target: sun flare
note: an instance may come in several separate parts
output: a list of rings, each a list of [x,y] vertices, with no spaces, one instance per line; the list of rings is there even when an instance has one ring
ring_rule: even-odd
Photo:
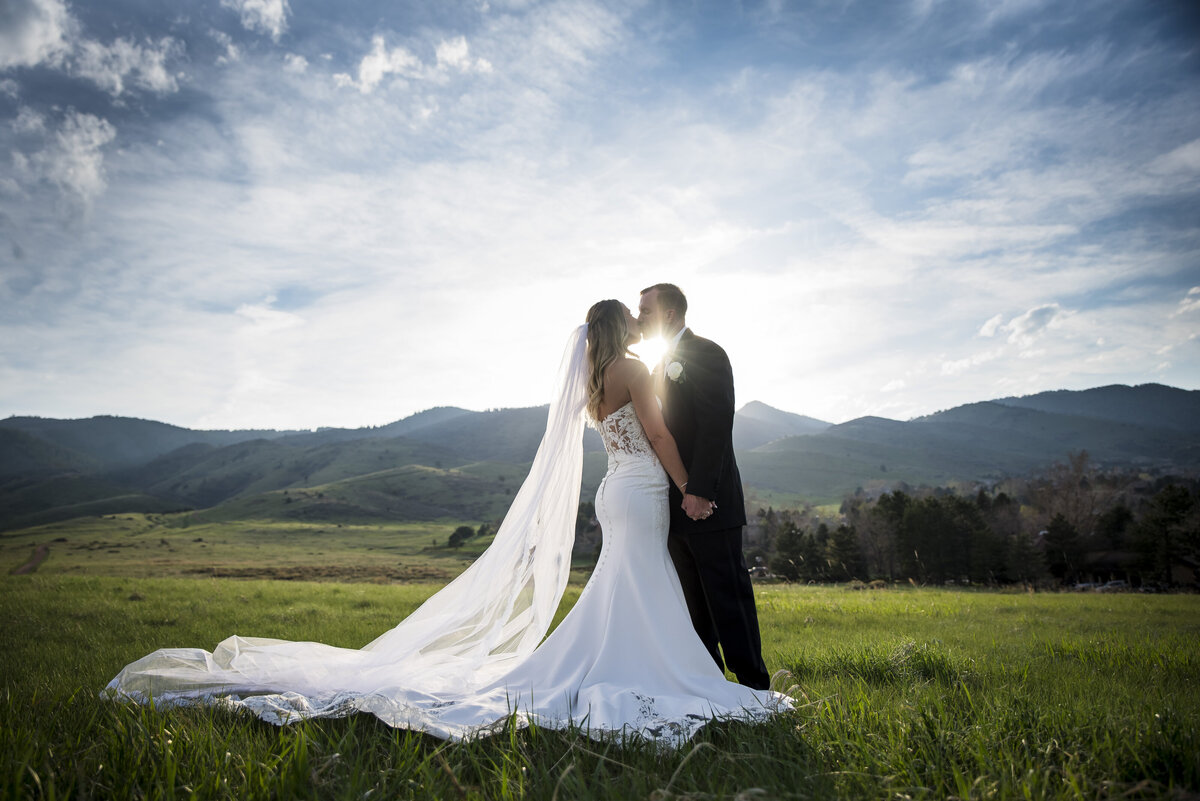
[[[630,348],[645,365],[651,370],[656,367],[666,351],[666,341],[660,337],[655,338],[647,339],[634,345]]]

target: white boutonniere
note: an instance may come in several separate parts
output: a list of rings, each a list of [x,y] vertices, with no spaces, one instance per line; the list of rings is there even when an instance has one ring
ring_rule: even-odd
[[[683,365],[677,361],[673,361],[667,365],[665,372],[667,377],[672,381],[677,383],[683,380]]]

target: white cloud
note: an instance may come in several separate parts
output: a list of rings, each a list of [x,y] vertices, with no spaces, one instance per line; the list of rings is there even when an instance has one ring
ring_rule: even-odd
[[[69,50],[68,40],[77,25],[62,0],[5,0],[0,6],[0,69],[15,67],[31,67],[44,63],[57,64]]]
[[[1024,46],[921,76],[877,66],[738,65],[732,72],[716,60],[697,69],[679,55],[686,36],[622,5],[551,1],[474,17],[461,26],[371,35],[387,18],[316,35],[296,22],[288,48],[244,47],[237,69],[196,68],[204,112],[146,120],[147,139],[124,135],[116,148],[97,124],[92,148],[60,146],[55,136],[62,112],[46,112],[44,131],[0,125],[0,138],[80,156],[73,198],[111,186],[84,235],[63,242],[60,226],[6,199],[4,236],[19,231],[28,263],[47,261],[29,280],[0,282],[0,302],[46,317],[46,326],[22,337],[0,325],[0,366],[34,351],[59,367],[52,382],[14,368],[0,374],[4,403],[43,413],[114,411],[192,424],[293,426],[380,423],[444,402],[481,407],[541,403],[565,331],[600,296],[632,301],[648,282],[674,279],[689,292],[692,325],[726,347],[734,361],[740,396],[835,421],[873,412],[904,416],[998,395],[1156,378],[1193,383],[1200,343],[1187,345],[1200,295],[1165,291],[1188,272],[1194,226],[1172,232],[1129,212],[1195,198],[1192,145],[1200,108],[1194,88],[1121,100],[1116,88],[1078,96],[1069,81],[1108,79],[1116,69],[1099,51],[1071,47],[1032,59]],[[20,178],[54,183],[49,157],[25,156]],[[136,371],[170,377],[132,397],[119,377]],[[1158,377],[1150,373],[1163,347],[1174,366]],[[123,92],[136,88],[137,72],[123,73]],[[356,53],[338,49],[348,40],[367,43]]]
[[[452,39],[441,41],[436,48],[437,68],[444,70],[452,69],[461,72],[470,72],[491,73],[492,65],[485,59],[480,58],[472,59],[470,55],[469,44],[464,36],[459,36]]]
[[[979,330],[978,335],[984,337],[990,338],[994,336],[1003,323],[1003,314],[996,314],[984,323]]]
[[[238,47],[229,34],[223,31],[212,29],[210,33],[214,40],[224,48],[225,52],[216,59],[216,64],[226,64],[236,62],[241,59],[241,49]]]
[[[173,93],[179,89],[176,77],[167,70],[166,60],[182,51],[181,43],[169,37],[165,37],[156,42],[150,42],[140,45],[122,37],[107,45],[91,40],[80,41],[75,61],[75,72],[92,81],[115,97],[125,93],[128,84],[159,94]]]
[[[1051,303],[1032,308],[1011,320],[1005,327],[1009,332],[1008,343],[1027,346],[1033,342],[1045,329],[1051,326],[1055,319],[1061,312],[1061,307],[1056,303]]]
[[[270,35],[273,40],[278,41],[287,28],[290,11],[288,0],[221,0],[221,5],[238,12],[243,26],[248,30],[257,31]]]
[[[13,130],[21,134],[26,134],[40,132],[45,130],[46,121],[44,115],[28,107],[22,106],[19,110],[16,118],[12,123]]]
[[[1148,169],[1154,173],[1165,174],[1177,173],[1181,171],[1193,173],[1200,172],[1200,138],[1190,141],[1155,159],[1148,165]]]
[[[394,75],[399,78],[401,87],[407,85],[407,80],[442,82],[452,73],[466,74],[470,73],[487,74],[493,71],[492,64],[484,58],[471,58],[469,44],[464,36],[440,40],[435,47],[435,63],[429,66],[402,44],[390,49],[383,35],[375,35],[372,39],[372,49],[360,60],[356,79],[345,73],[334,75],[335,82],[340,86],[354,87],[364,94],[369,94],[381,84],[387,76]],[[425,106],[425,117],[437,106],[436,102]]]
[[[301,55],[289,53],[284,57],[284,67],[285,71],[295,74],[301,74],[307,71],[309,64],[306,58]]]
[[[1178,308],[1172,313],[1172,317],[1195,311],[1200,310],[1200,285],[1189,289],[1185,297],[1180,300]]]
[[[10,0],[0,6],[0,69],[45,65],[89,80],[115,97],[120,96],[131,86],[161,94],[178,91],[178,78],[168,70],[167,60],[182,54],[182,43],[170,36],[140,44],[121,36],[109,44],[81,36],[81,26],[62,0]],[[5,80],[5,93],[16,96],[17,84]]]
[[[71,110],[66,115],[61,125],[45,148],[28,157],[20,156],[16,157],[18,172],[28,179],[49,181],[85,207],[106,188],[102,149],[116,137],[116,130],[109,122],[96,116]]]
[[[289,329],[302,324],[304,319],[298,315],[272,308],[277,299],[273,296],[269,296],[262,304],[243,304],[237,308],[236,314],[250,321],[253,325],[243,329],[243,334],[250,335],[268,334]]]
[[[339,85],[348,86],[356,86],[363,94],[370,93],[389,74],[414,77],[420,74],[421,60],[401,45],[389,50],[382,35],[375,35],[372,40],[372,49],[361,61],[358,68],[358,81],[343,73],[334,76]]]
[[[956,360],[943,362],[940,367],[941,374],[945,376],[955,376],[982,365],[1000,358],[1004,353],[1003,349],[994,349],[977,353],[968,357]]]

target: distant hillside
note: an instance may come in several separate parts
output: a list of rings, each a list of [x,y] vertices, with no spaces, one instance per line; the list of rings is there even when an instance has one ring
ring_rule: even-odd
[[[381,427],[306,431],[193,431],[150,421],[108,417],[64,421],[13,417],[0,422],[0,530],[82,515],[189,509],[209,520],[260,514],[291,519],[483,520],[501,516],[525,476],[544,431],[548,406],[475,412],[446,406],[428,410]],[[1185,472],[1200,471],[1200,393],[1153,385],[1052,393],[969,404],[906,422],[866,416],[837,426],[752,401],[736,413],[734,436],[743,481],[751,491],[798,500],[834,502],[857,489],[884,490],[902,483],[913,485],[993,480],[1043,470],[1072,451],[1087,450],[1099,465]],[[608,462],[597,433],[586,431],[583,500],[591,500]]]
[[[32,417],[11,417],[0,421],[0,428],[25,432],[44,441],[92,458],[104,467],[113,468],[140,464],[188,444],[201,443],[218,446],[252,439],[280,437],[290,432],[270,431],[219,431],[193,430],[158,422],[124,417],[98,416],[79,420],[66,420]]]
[[[545,429],[549,406],[519,409],[506,409],[461,415],[414,429],[407,434],[415,440],[433,443],[473,460],[518,463],[531,463]]]
[[[17,479],[0,482],[0,530],[39,525],[79,517],[109,514],[132,511],[161,512],[174,510],[179,506],[166,500],[130,490],[95,476],[71,474],[42,479],[23,480]]]
[[[346,478],[301,489],[279,490],[243,496],[192,515],[193,520],[204,522],[237,519],[274,519],[360,523],[376,520],[432,520],[446,518],[484,521],[502,517],[513,498],[523,474],[509,466],[483,463],[449,470],[413,464]]]
[[[532,462],[545,430],[549,410],[547,406],[465,413],[409,430],[407,435],[415,440],[436,444],[469,459],[523,464]],[[597,433],[589,428],[585,430],[585,451],[602,451],[603,445]]]
[[[210,507],[232,498],[283,489],[317,486],[404,465],[419,464],[440,468],[458,466],[463,460],[447,449],[399,437],[388,439],[364,439],[306,446],[289,438],[270,440],[254,440],[216,449],[201,445],[192,445],[158,458],[144,466],[110,474],[111,479],[149,494],[195,508]]]
[[[1200,437],[1145,423],[1126,423],[1005,405],[995,402],[983,402],[959,407],[906,422],[871,417],[861,418],[809,435],[785,438],[737,455],[744,483],[751,486],[830,502],[858,489],[885,489],[898,483],[939,485],[957,481],[988,481],[1044,469],[1073,451],[1087,450],[1097,464],[1111,466],[1200,469]]]
[[[1150,424],[1099,419],[1088,416],[1049,412],[987,402],[967,405],[914,420],[913,425],[932,430],[940,442],[985,454],[998,465],[1014,465],[1016,469],[1023,469],[1072,450],[1086,449],[1095,461],[1103,463],[1157,466],[1187,462],[1196,457],[1197,437],[1180,436],[1180,432]]]
[[[81,471],[92,471],[100,468],[100,462],[93,458],[16,428],[0,428],[0,476],[28,476]]]
[[[335,428],[323,428],[316,431],[287,434],[283,439],[289,444],[307,446],[363,439],[387,439],[408,435],[415,431],[446,422],[462,415],[473,415],[478,413],[454,407],[436,407],[382,426],[353,429]]]
[[[1200,433],[1200,391],[1189,391],[1157,384],[1146,384],[1135,386],[1113,385],[1078,391],[1062,390],[1039,393],[1035,395],[997,399],[996,403],[1055,413],[1081,416],[1127,423],[1177,429]]]
[[[775,440],[791,436],[818,433],[829,428],[831,424],[814,418],[779,410],[758,401],[751,401],[736,413],[733,434],[735,451],[750,450]]]
[[[434,407],[381,427],[379,431],[389,436],[410,436],[417,431],[445,423],[465,415],[474,415],[479,413],[455,407]]]

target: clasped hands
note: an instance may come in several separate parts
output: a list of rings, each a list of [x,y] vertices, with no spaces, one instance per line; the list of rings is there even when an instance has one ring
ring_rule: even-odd
[[[716,504],[710,500],[686,493],[683,496],[681,507],[690,519],[698,521],[708,518],[716,508]]]

